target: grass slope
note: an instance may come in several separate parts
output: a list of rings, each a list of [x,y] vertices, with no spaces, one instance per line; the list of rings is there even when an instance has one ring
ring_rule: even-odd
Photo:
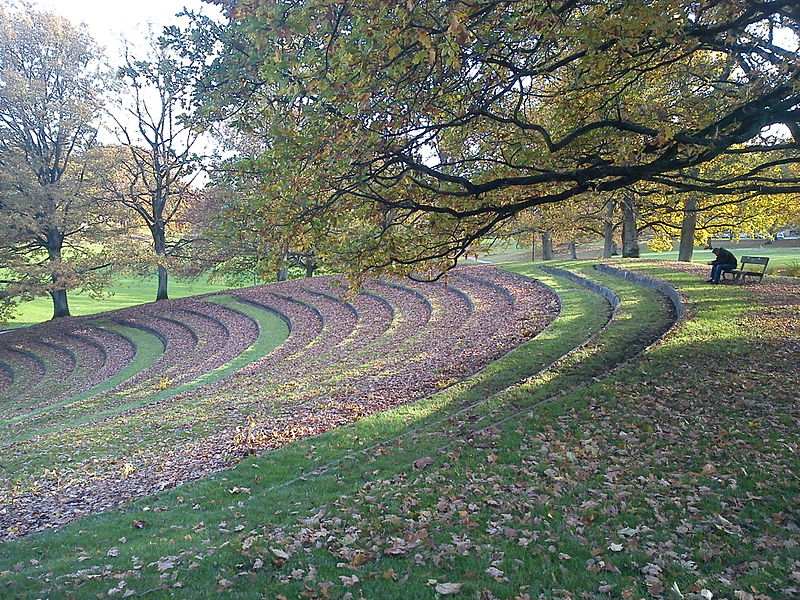
[[[765,256],[770,258],[767,273],[774,274],[791,269],[793,277],[800,273],[800,240],[776,240],[769,244],[764,240],[755,239],[737,240],[725,240],[713,240],[713,245],[728,248],[739,258],[743,256]],[[497,243],[481,257],[494,263],[530,260],[531,252],[530,247],[524,247],[514,242]],[[577,254],[580,259],[602,260],[603,243],[582,243],[577,246]],[[656,252],[648,250],[646,244],[641,243],[641,259],[664,261],[677,261],[678,257],[677,243],[672,251]],[[715,259],[711,251],[699,246],[694,248],[692,261],[697,264],[704,265]],[[562,257],[567,257],[566,245],[556,249]],[[536,261],[541,261],[540,252],[541,248],[537,245]]]
[[[132,504],[125,513],[111,512],[71,524],[60,532],[36,535],[0,546],[0,591],[11,598],[130,597],[165,598],[434,598],[441,594],[469,598],[709,598],[787,598],[796,592],[799,555],[793,510],[798,498],[796,355],[800,333],[800,307],[789,291],[700,285],[698,273],[675,272],[658,265],[630,261],[626,265],[670,281],[690,298],[690,318],[664,341],[605,377],[605,371],[638,352],[667,322],[662,299],[635,285],[592,272],[588,265],[565,265],[614,288],[624,301],[618,318],[589,344],[541,376],[529,377],[602,327],[606,310],[594,295],[563,280],[542,277],[562,292],[563,314],[547,331],[473,378],[435,396],[242,462],[237,469]],[[737,366],[759,359],[756,373]]]

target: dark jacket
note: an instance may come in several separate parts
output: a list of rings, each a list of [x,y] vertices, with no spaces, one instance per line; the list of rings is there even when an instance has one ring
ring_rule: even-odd
[[[719,248],[716,257],[716,259],[710,264],[715,265],[719,264],[726,265],[732,265],[735,269],[737,265],[737,260],[735,256],[729,251],[723,248]]]

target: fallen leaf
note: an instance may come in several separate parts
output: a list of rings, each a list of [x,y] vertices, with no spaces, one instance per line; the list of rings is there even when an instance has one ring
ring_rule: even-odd
[[[218,583],[219,588],[223,590],[227,589],[233,586],[235,584],[231,581],[223,578],[223,579],[219,580]]]
[[[435,586],[436,592],[442,595],[454,595],[460,593],[463,583],[440,583]]]
[[[422,470],[433,463],[433,459],[429,456],[416,459],[412,464],[413,468],[417,470]]]

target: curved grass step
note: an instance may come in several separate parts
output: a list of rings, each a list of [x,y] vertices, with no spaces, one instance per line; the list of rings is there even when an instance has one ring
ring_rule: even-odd
[[[184,375],[177,374],[175,382],[188,381],[207,372],[218,368],[236,359],[241,353],[245,352],[267,334],[269,327],[277,327],[281,334],[281,342],[284,338],[282,325],[270,316],[263,317],[259,311],[242,310],[243,305],[227,294],[209,295],[203,300],[202,311],[222,324],[228,334],[224,339],[218,340],[211,338],[201,340],[201,346],[198,350],[198,356],[183,368]]]
[[[60,405],[71,398],[106,381],[135,357],[135,348],[125,337],[116,332],[98,327],[85,319],[62,322],[46,328],[47,335],[59,341],[61,346],[75,357],[76,365],[66,377],[45,383],[41,383],[0,413],[0,425],[3,418],[13,418],[47,409],[48,406]],[[42,330],[42,326],[25,331],[31,335]],[[106,347],[116,349],[110,358]]]
[[[157,360],[126,383],[123,388],[112,390],[114,396],[105,398],[105,408],[109,411],[116,403],[130,404],[134,398],[160,394],[164,390],[177,388],[227,364],[258,340],[259,334],[259,325],[243,312],[216,301],[217,296],[208,296],[205,301],[177,301],[178,309],[173,305],[153,305],[148,313],[139,317],[159,328],[166,341],[165,351]],[[178,320],[178,316],[191,317],[194,327]],[[173,318],[161,318],[165,309]]]
[[[264,382],[264,386],[274,386],[275,382],[270,380],[269,382]],[[417,292],[415,293],[411,293],[412,296],[421,297],[416,294],[420,294]],[[296,301],[294,304],[296,306],[300,306]],[[303,356],[303,360],[306,360],[307,357]],[[304,366],[306,366],[306,363],[300,363]],[[233,383],[229,385],[239,385],[234,383]],[[409,292],[404,292],[405,294],[409,294]],[[239,375],[244,376],[244,373]],[[320,314],[319,312],[314,314]],[[238,379],[234,378],[234,381]],[[284,365],[283,361],[281,364]],[[240,379],[241,377],[237,378]],[[335,384],[335,379],[334,382]]]
[[[44,361],[35,353],[25,348],[23,344],[17,343],[0,346],[0,359],[13,371],[13,381],[2,396],[11,401],[15,401],[20,398],[24,398],[26,391],[34,386],[45,376],[46,368]]]
[[[341,339],[335,344],[330,346],[325,354],[316,357],[316,362],[323,361],[335,362],[348,360],[352,362],[353,358],[367,350],[373,348],[378,339],[391,337],[391,332],[399,325],[399,321],[402,317],[400,308],[395,308],[390,301],[380,295],[362,290],[346,307],[357,319],[354,326],[346,337]],[[329,299],[332,304],[340,302],[339,298],[333,295],[315,291],[318,296]]]
[[[449,309],[451,327],[456,327],[463,315],[456,310],[452,310],[453,299],[458,299],[467,304],[457,293],[442,286],[429,286],[427,295],[411,287],[393,282],[388,287],[406,294],[406,301],[408,297],[420,300],[418,307],[422,307],[422,320],[414,320],[409,313],[413,311],[415,307],[409,307],[407,302],[397,304],[395,310],[391,313],[395,318],[405,322],[401,324],[392,323],[383,328],[384,332],[384,352],[392,353],[400,347],[398,340],[402,338],[402,344],[406,344],[420,334],[425,328],[433,323],[432,319],[434,314],[443,316]],[[328,343],[326,351],[313,359],[318,363],[322,361],[345,359],[352,363],[354,359],[361,362],[361,354],[351,354],[342,344],[345,340],[341,339],[333,343]],[[325,308],[329,310],[331,306],[335,307],[339,302],[337,298],[332,298]],[[378,344],[379,340],[375,340],[372,344]],[[374,349],[371,343],[369,350]]]
[[[342,376],[341,371],[352,368],[354,376],[333,381],[344,402],[322,415],[292,414],[299,402],[311,411],[316,407],[312,399],[324,386],[309,379],[303,360],[315,356],[322,349],[318,348],[308,355],[297,353],[295,363],[273,363],[279,376],[290,365],[298,369],[297,389],[292,390],[288,384],[277,387],[269,372],[257,373],[252,371],[252,365],[227,377],[181,394],[145,403],[132,403],[122,412],[107,415],[97,414],[67,423],[71,428],[15,444],[10,466],[30,473],[29,485],[35,485],[35,472],[48,464],[51,448],[70,447],[69,460],[76,473],[90,469],[104,481],[107,476],[116,481],[122,461],[132,463],[136,471],[132,478],[158,477],[157,464],[167,459],[171,465],[192,463],[194,473],[224,465],[226,449],[234,449],[232,436],[250,412],[272,407],[277,409],[272,415],[276,433],[287,427],[298,426],[308,431],[318,431],[350,422],[371,412],[410,399],[401,394],[408,387],[401,387],[383,401],[373,401],[359,370],[369,356],[353,357],[354,362],[327,370],[331,378]],[[407,319],[394,328],[393,334],[380,338],[383,343],[403,344],[402,332],[413,332],[415,325],[432,317],[424,308],[423,294],[417,290],[406,290],[383,286],[380,292],[389,297],[404,298],[414,309],[398,304],[397,314],[405,313]],[[435,317],[446,321],[446,299],[463,313],[466,303],[462,297],[439,286],[429,286],[435,301],[431,306],[442,310]],[[273,306],[304,314],[310,324],[320,323],[313,310],[274,296]],[[382,319],[392,314],[384,304],[370,298],[368,303],[379,311]],[[427,338],[417,331],[417,337],[407,344],[408,353],[417,349],[416,344]],[[324,316],[329,298],[318,296],[320,313]],[[348,385],[359,396],[349,399]],[[480,319],[491,319],[489,307]],[[372,348],[377,352],[386,347],[376,343]],[[269,293],[261,291],[250,295],[266,297]],[[281,355],[283,346],[267,356]],[[445,329],[431,327],[431,331],[441,333]],[[460,335],[468,335],[472,330],[467,327]],[[342,308],[328,307],[334,313]],[[120,437],[119,431],[131,432]],[[477,290],[470,297],[479,298]],[[510,304],[504,299],[505,311]],[[170,394],[179,390],[163,390]],[[99,463],[93,457],[103,457]],[[471,317],[463,320],[472,324]]]
[[[284,321],[289,323],[289,335],[285,342],[276,350],[245,368],[242,373],[243,376],[254,374],[268,365],[281,363],[304,351],[305,348],[314,347],[324,334],[324,318],[319,310],[308,303],[290,298],[281,294],[275,294],[261,287],[237,290],[236,297],[239,301],[249,303],[264,310],[279,314]]]
[[[275,400],[265,404],[265,408],[291,419],[292,412],[298,408],[348,406],[358,413],[364,411],[371,412],[375,407],[366,407],[362,401],[356,402],[352,400],[364,394],[371,395],[370,403],[382,403],[384,395],[388,399],[392,394],[386,394],[387,388],[400,387],[411,393],[418,393],[425,389],[426,381],[418,382],[409,380],[402,372],[397,371],[397,362],[416,360],[426,360],[431,344],[429,339],[421,337],[412,341],[420,346],[414,348],[414,354],[408,353],[400,360],[381,352],[378,345],[370,346],[375,353],[362,363],[336,362],[336,368],[323,369],[311,362],[307,364],[317,375],[316,379],[322,382],[312,387],[306,386],[299,397],[297,385],[291,388],[276,390],[275,396],[282,397],[290,393],[295,397],[291,404],[280,403]],[[401,352],[402,345],[407,341],[390,340],[396,351]],[[441,286],[432,286],[438,295],[443,292]],[[492,312],[488,311],[485,316],[488,319],[494,318]],[[451,342],[445,342],[443,346],[451,346]],[[396,285],[393,290],[403,290]],[[435,376],[425,380],[431,381]],[[383,405],[388,406],[396,401]]]
[[[377,358],[370,358],[369,362],[361,364],[361,354],[375,349],[377,341],[369,343],[368,349],[362,348],[357,352],[353,352],[341,344],[348,340],[341,334],[318,338],[315,344],[306,346],[301,353],[295,356],[283,357],[283,361],[293,361],[307,371],[313,371],[317,374],[316,379],[321,382],[305,401],[313,403],[326,394],[342,380],[362,375],[380,376],[383,370],[392,366],[397,361],[394,357],[400,347],[396,338],[402,338],[403,345],[419,334],[422,325],[430,322],[431,315],[434,311],[434,302],[438,307],[446,296],[458,298],[466,305],[466,301],[457,294],[440,286],[430,286],[429,289],[435,292],[431,300],[419,291],[394,283],[383,286],[382,294],[388,289],[394,298],[403,298],[406,304],[395,303],[399,309],[382,313],[396,319],[402,305],[402,312],[408,315],[403,324],[384,326],[385,339],[381,340],[385,348]],[[317,313],[329,322],[334,319],[336,314],[353,313],[352,309],[341,305],[338,298],[329,294],[316,294],[321,303],[317,305]],[[271,384],[280,383],[285,377],[272,378]],[[460,314],[449,319],[451,326],[460,318]],[[378,306],[382,309],[390,302],[385,300]],[[292,368],[287,366],[285,373],[293,374]],[[409,318],[415,311],[417,316],[416,321]],[[408,299],[415,301],[409,309]],[[276,395],[280,396],[283,390],[276,390]],[[314,301],[307,297],[303,302]],[[425,340],[419,343],[424,348]],[[296,389],[296,383],[290,387]],[[437,312],[443,313],[440,307]],[[363,315],[358,313],[360,320]]]
[[[227,362],[225,345],[193,356],[183,343],[187,338],[193,342],[198,335],[188,327],[175,320],[158,318],[161,310],[170,310],[171,304],[152,304],[139,311],[119,311],[115,314],[125,317],[112,319],[120,325],[144,332],[162,344],[156,360],[135,363],[136,372],[129,371],[104,389],[94,388],[86,393],[93,398],[79,397],[81,404],[59,412],[59,418],[68,424],[78,415],[84,413],[90,414],[100,406],[106,415],[112,413],[116,405],[130,405],[136,396],[148,396],[196,376],[192,369],[204,372]],[[207,324],[202,333],[209,333],[209,323],[213,324],[211,331],[223,331],[227,342],[230,338],[229,328],[217,317],[191,310],[191,315],[202,315]],[[233,311],[227,311],[224,318],[235,321],[242,321],[243,314]],[[220,306],[205,302],[194,306],[206,307],[207,311],[219,312]],[[73,403],[75,399],[67,399],[58,404]],[[173,371],[178,371],[178,377],[173,377]],[[257,326],[253,324],[252,329],[256,330]]]
[[[118,411],[107,411],[98,417],[122,417],[129,411],[147,404],[149,408],[157,409],[156,405],[171,401],[186,393],[201,387],[211,386],[226,379],[254,361],[268,354],[283,343],[288,334],[288,327],[285,320],[275,312],[263,309],[246,302],[239,301],[236,297],[225,294],[207,296],[206,300],[230,311],[244,316],[251,320],[258,329],[258,336],[247,348],[228,361],[204,371],[185,382],[178,384],[170,383],[160,390],[149,394],[145,398],[120,406]]]
[[[45,369],[45,373],[37,382],[30,386],[11,404],[0,412],[0,418],[11,417],[26,413],[43,405],[51,403],[60,394],[69,389],[68,381],[73,376],[78,365],[78,356],[70,347],[44,339],[28,339],[26,343],[27,348],[39,358]]]
[[[352,304],[347,303],[330,294],[319,292],[302,287],[293,291],[292,298],[306,303],[314,308],[322,317],[323,323],[322,342],[327,350],[342,344],[344,340],[351,336],[356,329],[359,319],[359,315]]]
[[[153,352],[151,338],[148,345],[142,335],[148,336],[162,342],[163,338],[141,326],[130,328],[128,335],[137,345],[137,359],[119,374],[116,382],[112,381],[103,389],[94,389],[62,403],[25,417],[34,417],[45,413],[52,422],[55,416],[53,409],[69,406],[73,412],[61,412],[57,414],[58,425],[47,426],[36,422],[32,431],[6,439],[0,434],[0,442],[13,443],[31,439],[36,436],[73,428],[85,424],[123,416],[128,412],[144,405],[154,405],[200,387],[210,385],[231,375],[258,358],[269,353],[283,342],[288,332],[285,322],[274,314],[241,302],[230,296],[222,295],[211,297],[207,300],[228,310],[246,315],[258,326],[259,334],[254,343],[231,360],[180,385],[167,385],[162,389],[131,400],[125,393],[124,385],[131,377],[155,362],[158,357]],[[14,424],[28,418],[19,418],[1,425]],[[117,328],[126,328],[122,323],[116,323]]]
[[[430,326],[423,330],[418,328],[413,334],[408,330],[396,333],[397,338],[403,338],[400,344],[388,331],[383,340],[377,340],[363,350],[375,353],[369,362],[363,364],[361,368],[367,370],[372,369],[376,374],[380,372],[385,373],[395,365],[391,355],[399,351],[400,347],[407,348],[416,343],[416,350],[412,353],[404,350],[407,356],[417,355],[419,361],[436,349],[438,343],[431,340],[438,337],[443,345],[449,345],[451,336],[455,335],[464,324],[475,318],[474,311],[474,302],[479,299],[474,289],[466,292],[451,285],[447,287],[437,284],[423,288],[435,293],[429,299],[416,289],[394,283],[388,287],[392,290],[404,291],[425,302],[426,324]],[[500,309],[498,305],[492,305],[492,319]],[[447,329],[447,334],[441,334],[433,326]],[[451,280],[459,282],[459,277],[454,275]],[[448,306],[447,310],[442,310],[441,306]],[[386,293],[385,286],[381,293]],[[378,351],[382,343],[383,349]]]
[[[116,332],[104,329],[85,322],[80,327],[63,333],[60,339],[76,356],[76,368],[48,398],[44,398],[38,407],[56,402],[81,393],[105,381],[134,359],[136,348],[127,339]],[[109,356],[108,348],[115,348],[113,356]]]
[[[491,390],[502,388],[525,377],[534,368],[544,365],[562,353],[560,349],[565,341],[582,340],[585,336],[585,330],[574,328],[576,313],[568,313],[585,298],[592,295],[584,291],[582,296],[574,294],[565,301],[567,319],[557,320],[537,338],[506,355],[501,362],[493,363],[470,380],[454,387],[423,402],[399,407],[390,412],[368,418],[349,428],[330,432],[324,439],[325,450],[320,458],[325,460],[332,455],[328,451],[340,456],[352,452],[354,431],[363,442],[373,440],[407,428],[410,423],[440,416],[447,406],[468,403],[470,399],[483,397]],[[294,478],[298,463],[294,457],[284,464],[280,459],[267,458],[260,461],[270,466],[263,474],[267,476],[267,483],[279,482]],[[107,439],[102,433],[95,431],[82,433],[75,441],[76,448],[82,446],[81,438],[85,438],[87,444],[94,440],[103,440]],[[583,309],[588,319],[597,319],[604,311],[596,306],[599,301],[593,299]],[[169,441],[154,439],[149,451],[163,454]],[[174,458],[188,461],[197,460],[191,447],[182,451]],[[141,430],[145,421],[128,423],[132,430]],[[224,392],[216,397],[217,402],[224,403],[226,399]],[[283,455],[293,456],[294,449],[288,447]],[[155,435],[166,433],[167,429],[162,427]],[[239,390],[231,390],[230,395],[239,396]],[[300,452],[300,459],[308,463],[301,455],[308,450]],[[217,464],[211,461],[210,469]],[[131,486],[131,482],[125,482],[125,486]],[[264,487],[254,485],[254,489]],[[277,457],[283,454],[269,456]]]
[[[466,280],[470,281],[489,287],[494,290],[499,294],[505,297],[512,305],[516,305],[516,299],[512,292],[507,288],[499,284],[482,278],[478,276],[463,274],[459,274],[460,277]]]
[[[97,386],[61,401],[12,418],[0,421],[0,443],[12,443],[55,431],[75,420],[75,414],[87,409],[84,403],[97,395],[119,386],[156,360],[163,350],[162,341],[156,336],[140,328],[129,327],[120,323],[104,320],[91,323],[100,328],[114,333],[136,349],[133,360]],[[25,433],[7,432],[8,428],[26,422]],[[60,421],[59,425],[51,424]]]
[[[72,376],[77,366],[77,355],[73,350],[62,344],[44,338],[37,340],[32,340],[29,347],[41,357],[45,365],[46,371],[45,375],[29,392],[34,395],[38,388],[47,388],[58,382],[62,382]]]
[[[514,306],[505,295],[496,295],[494,289],[476,281],[461,277],[460,270],[456,270],[449,278],[448,286],[440,285],[436,286],[451,296],[448,313],[441,315],[435,313],[423,333],[417,340],[412,336],[405,340],[404,344],[416,344],[416,360],[429,362],[432,376],[437,377],[450,378],[459,376],[459,362],[468,365],[470,361],[469,352],[475,341],[469,328],[481,330],[480,336],[485,336],[485,323],[493,321],[499,325],[504,319],[514,320],[519,317],[510,313]],[[440,353],[444,354],[454,349],[464,351],[458,362],[448,361],[439,365],[429,358]],[[492,339],[503,337],[508,333],[506,329],[498,326],[491,329],[489,335]],[[384,376],[392,376],[392,372],[399,370],[390,366],[382,372]],[[442,332],[436,333],[434,328],[442,328]],[[488,289],[491,293],[491,297],[486,295]],[[485,345],[488,340],[481,340]]]

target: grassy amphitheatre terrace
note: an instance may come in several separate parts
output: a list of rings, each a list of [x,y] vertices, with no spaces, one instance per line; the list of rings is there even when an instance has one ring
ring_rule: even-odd
[[[442,284],[372,281],[356,297],[344,297],[336,278],[318,278],[213,294],[31,328],[0,338],[0,462],[2,473],[0,596],[12,598],[438,598],[737,598],[791,598],[800,584],[798,449],[800,322],[800,282],[771,276],[759,285],[705,285],[704,267],[644,261],[613,261],[612,265],[666,283],[681,295],[679,308],[651,287],[594,269],[595,261],[570,261],[549,272],[524,263],[460,270]]]

